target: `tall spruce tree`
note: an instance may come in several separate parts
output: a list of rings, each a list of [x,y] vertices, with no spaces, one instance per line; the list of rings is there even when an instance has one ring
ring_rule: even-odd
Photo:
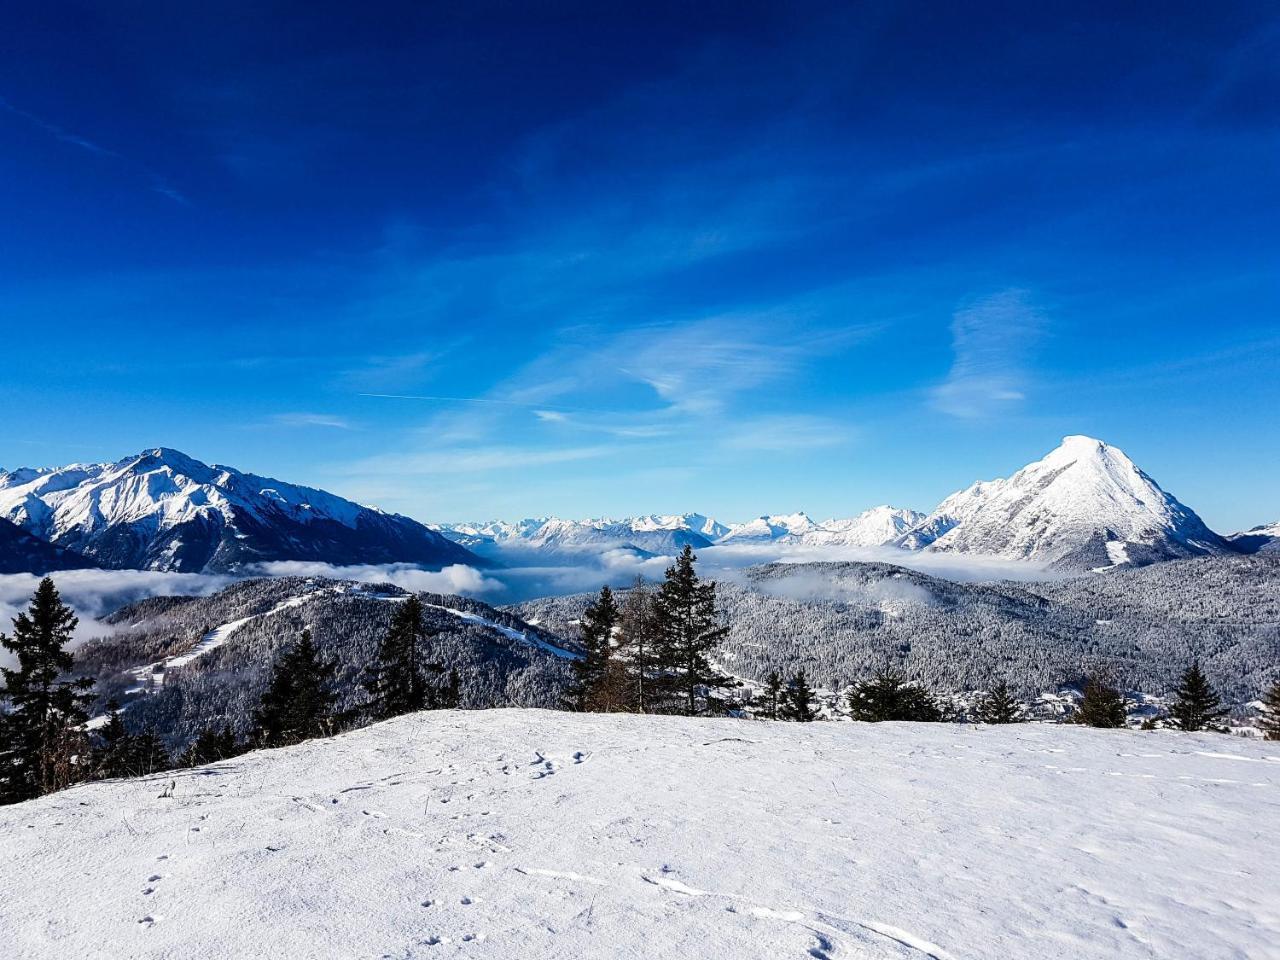
[[[782,705],[783,683],[776,669],[771,671],[766,678],[761,703],[756,712],[759,717],[777,721],[780,717],[780,710]]]
[[[113,779],[130,775],[130,765],[132,741],[123,722],[118,701],[112,699],[106,704],[107,720],[98,732],[99,741],[93,752],[95,775],[100,778]]]
[[[604,585],[596,600],[589,604],[582,616],[579,627],[583,656],[571,664],[576,678],[571,693],[572,704],[578,711],[598,711],[612,709],[612,697],[609,689],[613,676],[612,668],[614,633],[619,621],[620,613],[609,585]]]
[[[942,709],[925,689],[907,682],[904,675],[886,667],[870,679],[853,683],[847,695],[851,717],[856,720],[871,722],[896,721],[938,722],[943,719]]]
[[[656,596],[650,585],[641,577],[637,577],[631,588],[627,591],[620,610],[617,644],[614,659],[622,674],[622,708],[643,713],[651,712],[655,703],[654,677],[660,665],[657,654],[661,646],[661,629],[656,607]]]
[[[1075,723],[1100,728],[1117,728],[1125,726],[1126,710],[1123,696],[1102,677],[1095,676],[1088,679],[1085,686],[1082,699],[1073,718]]]
[[[1280,741],[1280,680],[1276,680],[1262,700],[1266,712],[1259,722],[1264,734],[1266,740],[1273,741]]]
[[[410,595],[404,602],[397,603],[389,628],[380,641],[375,661],[366,677],[365,685],[371,697],[368,708],[373,720],[387,719],[409,712],[425,709],[429,704],[432,692],[426,676],[427,667],[420,649],[428,635],[423,619],[423,607],[418,595]]]
[[[8,713],[0,730],[0,802],[17,802],[61,789],[90,774],[88,741],[81,727],[87,721],[92,679],[62,679],[73,669],[73,655],[66,649],[78,621],[72,609],[63,603],[52,579],[46,577],[38,585],[28,610],[14,618],[12,636],[0,635],[0,643],[16,660],[16,668],[0,668],[4,682],[3,699],[8,702]]]
[[[672,696],[674,707],[689,716],[699,713],[699,697],[707,698],[711,690],[734,685],[733,679],[716,671],[709,660],[729,630],[719,624],[715,600],[715,583],[701,581],[695,569],[696,556],[687,544],[672,566],[667,569],[664,582],[658,591],[656,605],[660,640],[657,652],[662,683]]]
[[[977,701],[973,709],[974,718],[983,724],[1007,724],[1021,722],[1024,718],[1022,703],[1013,694],[1005,681],[1000,681],[989,688]]]
[[[782,703],[780,711],[781,719],[798,722],[812,722],[817,717],[812,705],[814,691],[809,687],[804,670],[799,670],[788,683],[782,694]]]
[[[1194,732],[1207,729],[1220,731],[1224,728],[1215,722],[1229,712],[1220,706],[1220,700],[1208,681],[1196,659],[1183,673],[1175,693],[1176,700],[1169,706],[1169,716],[1174,727],[1185,732]]]
[[[254,715],[256,740],[264,746],[283,746],[330,733],[336,693],[330,688],[337,664],[320,659],[309,630],[304,630],[299,640],[275,660],[269,684]]]

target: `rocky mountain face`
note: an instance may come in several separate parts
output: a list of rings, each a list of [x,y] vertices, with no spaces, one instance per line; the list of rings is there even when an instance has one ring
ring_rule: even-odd
[[[60,570],[90,568],[97,566],[94,562],[75,552],[47,542],[30,534],[21,527],[7,520],[0,519],[0,574],[25,573],[42,574]]]

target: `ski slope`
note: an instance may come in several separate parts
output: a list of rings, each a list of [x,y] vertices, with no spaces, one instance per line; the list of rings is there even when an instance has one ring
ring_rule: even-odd
[[[639,958],[978,960],[982,958],[1277,958],[1280,943],[1280,746],[1225,737],[1032,725],[998,728],[950,725],[785,724],[500,710],[420,713],[338,737],[142,780],[94,784],[0,811],[0,923],[7,957],[88,958],[152,957]]]

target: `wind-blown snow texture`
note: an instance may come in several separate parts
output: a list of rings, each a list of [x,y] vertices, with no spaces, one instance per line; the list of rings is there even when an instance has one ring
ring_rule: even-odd
[[[261,562],[318,560],[336,564],[418,563],[427,566],[477,562],[475,555],[414,520],[364,507],[325,492],[200,462],[172,449],[157,448],[112,464],[79,464],[57,469],[0,472],[0,516],[22,526],[29,533],[59,547],[75,550],[105,567],[188,572],[224,572]]]
[[[335,738],[152,778],[88,785],[0,811],[0,848],[22,869],[0,871],[0,920],[10,958],[210,957],[601,958],[992,960],[1033,957],[1268,960],[1280,952],[1280,816],[1280,755],[1275,746],[1211,736],[1034,726],[996,728],[903,724],[779,724],[503,710],[412,715]],[[173,798],[157,798],[173,779]]]
[[[908,549],[980,554],[1018,560],[1030,560],[1062,568],[1084,570],[1227,552],[1230,546],[1206,526],[1195,513],[1165,492],[1120,450],[1090,437],[1068,436],[1052,453],[1005,479],[980,482],[945,499],[930,515],[897,542]]]

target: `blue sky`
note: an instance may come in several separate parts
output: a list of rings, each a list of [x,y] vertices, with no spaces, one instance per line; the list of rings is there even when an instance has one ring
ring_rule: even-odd
[[[162,443],[201,458],[314,485],[428,520],[698,510],[731,519],[802,509],[816,516],[848,515],[883,501],[926,510],[955,488],[1012,471],[1075,432],[1108,439],[1224,532],[1280,517],[1280,17],[1269,4],[1062,5],[816,4],[381,4],[320,13],[307,4],[60,4],[8,9],[0,82],[0,323],[9,358],[0,382],[0,466],[110,459]]]

